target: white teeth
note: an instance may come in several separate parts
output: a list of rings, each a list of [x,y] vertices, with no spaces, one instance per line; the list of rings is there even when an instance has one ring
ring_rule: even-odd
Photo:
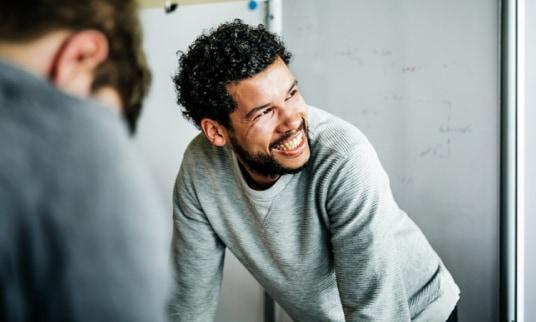
[[[295,138],[290,141],[286,142],[275,147],[277,149],[286,151],[295,149],[301,142],[302,140],[303,135],[301,131]]]

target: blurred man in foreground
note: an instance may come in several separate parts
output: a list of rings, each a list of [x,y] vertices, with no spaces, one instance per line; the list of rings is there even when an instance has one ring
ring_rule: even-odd
[[[42,0],[33,2],[1,1],[0,6],[0,295],[0,321],[163,321],[169,276],[167,253],[168,241],[164,240],[164,212],[145,167],[140,162],[128,133],[134,132],[143,97],[147,94],[150,78],[141,46],[141,31],[134,0],[105,0]]]

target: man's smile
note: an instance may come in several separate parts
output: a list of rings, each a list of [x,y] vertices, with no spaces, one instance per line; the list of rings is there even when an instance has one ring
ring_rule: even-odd
[[[289,157],[298,155],[302,153],[307,141],[306,136],[303,130],[300,131],[286,140],[272,147],[274,151]]]
[[[295,157],[301,154],[306,146],[307,142],[307,137],[305,133],[305,122],[303,119],[301,124],[298,128],[295,133],[289,133],[285,135],[280,139],[270,145],[270,150],[283,155],[287,157]]]

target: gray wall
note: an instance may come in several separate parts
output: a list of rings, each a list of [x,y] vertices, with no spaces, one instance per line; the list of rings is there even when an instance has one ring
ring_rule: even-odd
[[[288,46],[295,54],[291,67],[299,79],[306,101],[340,116],[358,126],[369,138],[375,147],[389,175],[394,193],[401,207],[417,222],[454,276],[462,291],[459,309],[461,322],[497,321],[498,243],[498,7],[497,1],[425,0],[339,0],[325,1],[293,0],[284,2],[283,36]],[[289,319],[280,314],[280,321]]]
[[[174,180],[179,168],[183,152],[189,142],[198,132],[194,126],[183,119],[179,111],[171,79],[177,68],[176,51],[185,49],[204,30],[237,17],[251,24],[262,23],[264,15],[263,10],[249,11],[246,1],[217,4],[179,6],[178,11],[166,16],[163,9],[143,9],[141,15],[145,36],[144,45],[153,74],[153,84],[141,118],[137,139],[154,174],[163,200],[169,205],[170,223],[169,230],[161,233],[171,235],[171,198]],[[216,318],[217,322],[249,322],[262,320],[262,290],[259,285],[231,253],[227,252],[224,273],[223,286]]]
[[[525,13],[526,19],[526,95],[525,99],[526,109],[526,118],[520,121],[525,123],[525,140],[526,144],[525,149],[525,166],[526,170],[525,181],[525,208],[526,212],[525,221],[525,308],[525,322],[536,321],[536,276],[536,165],[536,76],[536,18],[536,1],[526,1],[526,9]]]

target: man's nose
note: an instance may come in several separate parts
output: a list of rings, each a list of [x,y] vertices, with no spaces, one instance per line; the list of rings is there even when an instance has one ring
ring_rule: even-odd
[[[283,104],[278,108],[279,112],[279,123],[276,131],[283,133],[296,130],[298,129],[302,122],[302,115],[300,112],[301,109],[297,106],[293,106],[288,104]]]

